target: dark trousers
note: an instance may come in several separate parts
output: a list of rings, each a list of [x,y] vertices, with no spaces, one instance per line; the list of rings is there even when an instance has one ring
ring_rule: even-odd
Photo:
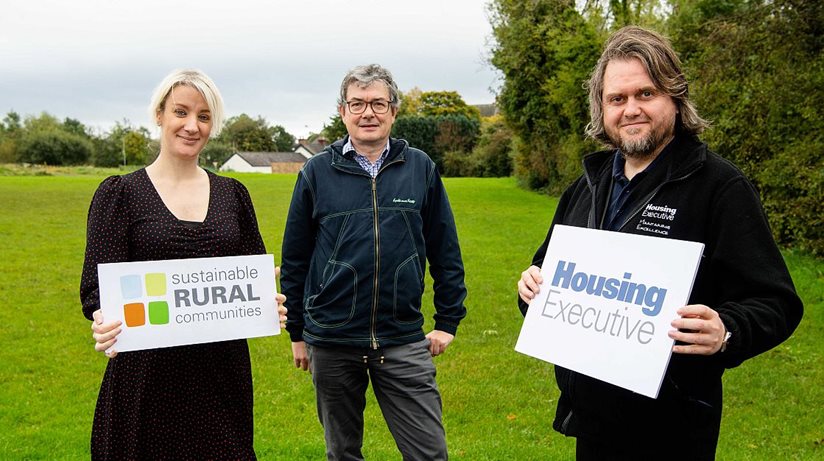
[[[444,429],[442,423],[442,403],[435,379],[436,372],[428,348],[428,339],[411,344],[380,349],[306,346],[315,388],[319,420],[324,428],[328,460],[364,460],[361,451],[363,439],[363,413],[366,403],[365,393],[371,377],[373,389],[387,425],[404,460],[447,460],[447,453]]]

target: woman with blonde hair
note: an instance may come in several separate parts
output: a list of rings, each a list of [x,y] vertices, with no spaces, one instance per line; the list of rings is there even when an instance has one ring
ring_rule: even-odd
[[[160,128],[160,152],[153,164],[129,174],[105,178],[93,197],[88,216],[86,252],[80,290],[83,313],[91,321],[96,350],[106,352],[110,359],[101,386],[94,417],[91,441],[91,459],[255,459],[253,444],[253,398],[250,359],[246,339],[120,353],[116,353],[120,322],[106,322],[100,309],[97,265],[103,263],[263,254],[265,250],[249,193],[239,181],[210,173],[198,166],[198,156],[210,138],[219,134],[224,118],[222,99],[212,79],[197,70],[177,70],[168,75],[155,90],[150,107],[152,118]],[[285,322],[284,296],[278,295],[281,323]]]

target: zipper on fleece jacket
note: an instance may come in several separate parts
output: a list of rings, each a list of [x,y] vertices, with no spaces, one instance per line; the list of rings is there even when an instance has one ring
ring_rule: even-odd
[[[371,178],[372,199],[373,211],[373,229],[375,241],[374,250],[374,263],[375,269],[373,283],[373,294],[370,333],[371,347],[376,350],[379,346],[376,329],[377,327],[377,316],[379,296],[380,256],[380,239],[378,210],[377,191],[376,187],[377,175]],[[392,164],[404,161],[396,159],[388,163],[383,164],[377,174],[379,175],[385,168]]]
[[[377,337],[377,316],[379,296],[380,256],[380,239],[378,210],[377,191],[376,183],[377,177],[373,177],[365,170],[361,169],[354,171],[350,169],[339,166],[333,162],[333,167],[345,173],[360,175],[370,178],[373,210],[373,231],[375,240],[374,251],[374,262],[375,268],[373,282],[373,292],[370,325],[370,345],[372,349],[378,349],[379,345]],[[377,174],[379,174],[390,165],[405,161],[401,159],[395,159],[390,162],[383,164]]]
[[[373,349],[378,349],[378,344],[376,332],[377,315],[379,291],[379,284],[380,262],[379,257],[380,251],[380,238],[378,212],[377,194],[376,189],[376,177],[371,177],[373,213],[373,226],[375,242],[374,249],[374,263],[373,294],[371,318],[371,344]]]

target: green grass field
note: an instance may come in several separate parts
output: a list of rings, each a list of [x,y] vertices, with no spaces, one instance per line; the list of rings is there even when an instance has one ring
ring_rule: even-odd
[[[90,200],[103,175],[62,175],[53,176],[0,176],[0,346],[0,459],[87,459],[90,428],[98,389],[107,358],[93,350],[88,320],[82,316],[77,294],[85,242],[85,219]],[[513,351],[522,320],[516,306],[516,281],[544,236],[557,200],[517,188],[514,179],[459,179],[445,180],[458,225],[467,274],[469,313],[448,353],[437,358],[438,378],[444,401],[447,437],[452,460],[565,460],[574,458],[574,442],[551,430],[557,391],[550,365]],[[821,343],[824,333],[824,262],[799,254],[785,254],[806,308],[805,317],[795,335],[785,344],[725,374],[725,406],[718,460],[747,460],[824,459],[824,367]],[[288,336],[250,340],[255,386],[255,445],[260,460],[324,460],[323,433],[316,416],[310,375],[292,368]],[[251,191],[266,246],[278,262],[282,234],[294,175],[236,175]],[[373,397],[368,404],[364,455],[370,460],[400,460]],[[431,314],[431,295],[425,301],[425,309]]]

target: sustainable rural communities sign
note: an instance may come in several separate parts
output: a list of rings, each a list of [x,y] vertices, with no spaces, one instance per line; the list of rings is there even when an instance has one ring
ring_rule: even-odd
[[[555,225],[541,272],[543,279],[540,291],[530,304],[515,349],[519,352],[544,360],[649,397],[656,398],[670,359],[673,343],[667,334],[672,328],[670,323],[678,317],[676,310],[687,303],[704,247],[703,243]]]
[[[274,335],[279,334],[280,330],[275,297],[276,293],[273,255],[268,255],[244,256],[98,264],[100,303],[105,321],[120,320],[123,324],[114,349],[119,352]]]

